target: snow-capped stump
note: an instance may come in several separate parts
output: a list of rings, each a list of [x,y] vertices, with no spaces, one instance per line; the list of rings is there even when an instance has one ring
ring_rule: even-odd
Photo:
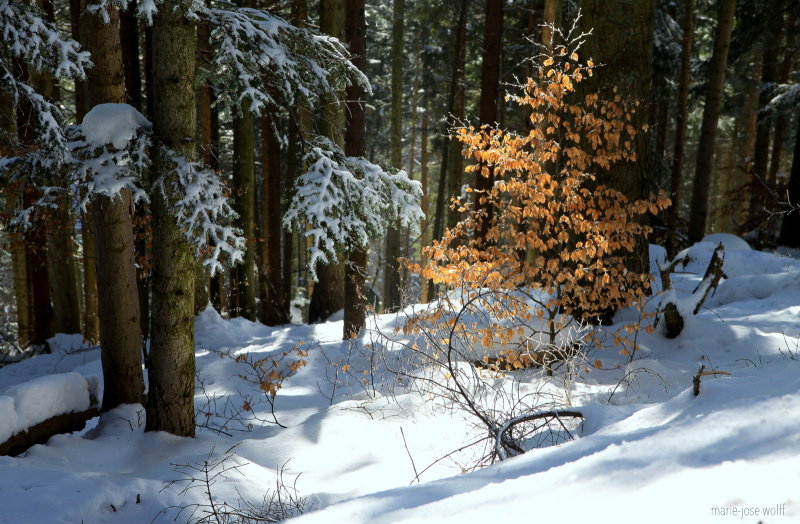
[[[16,455],[35,444],[45,442],[55,434],[73,431],[82,428],[86,421],[97,414],[95,384],[76,372],[70,372],[61,374],[44,376],[10,387],[4,395],[0,395],[0,455]]]

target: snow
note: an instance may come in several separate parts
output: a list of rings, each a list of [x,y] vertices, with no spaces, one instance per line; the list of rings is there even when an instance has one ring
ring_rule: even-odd
[[[632,360],[607,347],[588,356],[602,360],[602,367],[569,382],[557,370],[552,380],[529,370],[515,384],[523,393],[542,392],[583,413],[584,421],[574,431],[576,438],[478,469],[473,468],[485,450],[474,446],[452,453],[484,434],[468,414],[417,392],[413,383],[380,371],[409,356],[405,349],[385,345],[386,337],[404,338],[392,328],[402,326],[404,313],[370,318],[372,330],[355,341],[341,342],[342,322],[269,327],[243,319],[225,320],[209,307],[198,316],[196,329],[198,384],[195,400],[201,426],[194,440],[143,431],[144,409],[137,405],[122,406],[91,422],[91,429],[54,437],[17,458],[0,457],[0,522],[97,523],[188,522],[188,504],[204,503],[203,490],[166,482],[184,478],[187,465],[229,457],[224,464],[237,467],[212,487],[217,501],[259,503],[278,478],[276,470],[284,466],[284,480],[308,500],[311,511],[295,520],[300,523],[481,522],[496,520],[591,522],[763,522],[767,524],[800,521],[800,339],[800,264],[790,257],[736,247],[736,239],[712,238],[686,249],[691,261],[672,276],[676,297],[684,300],[700,279],[717,242],[725,243],[725,279],[697,316],[689,315],[682,335],[670,341],[658,332],[638,334],[640,348]],[[0,433],[20,416],[28,417],[63,399],[44,401],[48,394],[79,399],[62,392],[100,373],[99,350],[62,335],[52,341],[54,352],[0,368]],[[287,378],[271,405],[264,393],[240,377],[249,371],[245,359],[274,359],[293,351],[301,340],[309,363]],[[692,378],[701,367],[729,373],[702,376],[699,397],[692,394]],[[366,345],[385,344],[377,359]],[[269,422],[273,411],[283,428]],[[248,398],[251,412],[240,409]]]
[[[42,376],[10,387],[0,398],[0,420],[4,421],[0,428],[0,442],[54,416],[67,413],[84,411],[90,407],[90,390],[88,380],[76,372]]]
[[[97,105],[87,112],[83,119],[81,126],[88,146],[94,148],[100,148],[109,144],[118,150],[126,149],[133,138],[139,134],[139,129],[150,127],[150,122],[137,110],[128,104],[108,103]]]

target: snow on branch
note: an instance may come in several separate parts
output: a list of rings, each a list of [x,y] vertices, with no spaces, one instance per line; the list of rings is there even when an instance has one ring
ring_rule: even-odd
[[[211,25],[212,73],[226,89],[222,93],[222,102],[237,108],[244,101],[251,112],[257,113],[266,106],[294,105],[299,100],[310,105],[325,93],[335,93],[356,82],[370,91],[368,79],[349,61],[350,55],[344,45],[335,38],[320,34],[310,29],[296,27],[278,17],[261,10],[231,7],[227,9],[208,8],[197,14]]]
[[[50,170],[61,165],[69,160],[65,137],[60,123],[61,111],[27,83],[18,79],[12,62],[18,61],[34,72],[48,72],[56,78],[85,78],[85,70],[90,66],[89,53],[80,51],[80,45],[72,39],[63,39],[57,28],[45,19],[39,8],[20,2],[0,0],[0,33],[3,43],[0,53],[0,89],[10,96],[14,105],[18,107],[24,100],[29,103],[36,120],[38,150],[27,153],[21,157],[0,159],[0,171],[13,171],[19,176],[23,175],[34,178],[45,170]]]
[[[416,227],[424,216],[418,204],[422,196],[421,184],[408,178],[404,171],[391,172],[360,157],[346,157],[338,146],[325,137],[316,137],[304,159],[309,171],[298,177],[295,186],[295,193],[284,219],[284,227],[300,230],[305,227],[305,235],[311,239],[309,250],[309,266],[312,278],[316,279],[315,267],[318,262],[327,263],[340,251],[348,251],[357,246],[366,246],[370,239],[384,235],[390,225],[396,224],[402,227]]]
[[[62,38],[56,27],[45,19],[42,12],[36,7],[25,3],[0,0],[0,34],[10,57],[0,52],[0,61],[7,72],[10,68],[7,61],[11,58],[16,58],[25,62],[29,68],[38,72],[50,72],[56,77],[85,79],[85,69],[91,66],[88,52],[82,52],[78,43],[71,39]]]
[[[165,183],[171,183],[173,193],[181,196],[174,202],[172,211],[178,223],[183,229],[185,239],[195,246],[196,254],[203,258],[203,264],[208,267],[212,275],[224,269],[220,260],[225,257],[233,264],[243,261],[245,242],[240,230],[230,225],[236,216],[228,201],[228,192],[224,183],[215,172],[200,162],[190,161],[172,150],[165,148],[163,156],[169,164],[155,181],[153,190],[160,191],[166,196]]]
[[[126,189],[130,190],[134,201],[147,201],[147,196],[141,183],[142,175],[150,166],[148,153],[151,143],[152,124],[137,110],[128,104],[101,104],[92,108],[85,116],[81,125],[72,129],[74,141],[69,143],[77,161],[70,181],[79,188],[78,193],[84,195],[81,204],[83,208],[93,195],[102,195],[113,199]]]

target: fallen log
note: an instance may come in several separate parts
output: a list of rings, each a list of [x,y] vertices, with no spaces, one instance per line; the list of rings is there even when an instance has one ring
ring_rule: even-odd
[[[94,417],[99,416],[100,412],[98,407],[93,407],[83,411],[68,413],[54,416],[30,427],[12,436],[0,445],[0,455],[17,456],[36,444],[45,444],[53,435],[78,431],[84,428],[87,421]]]

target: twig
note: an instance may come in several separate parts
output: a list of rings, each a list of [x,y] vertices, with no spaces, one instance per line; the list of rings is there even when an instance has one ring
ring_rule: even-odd
[[[400,430],[404,445],[406,451],[408,455],[414,471],[415,475],[415,479],[418,479],[419,475],[412,455],[408,447],[402,426]],[[411,483],[413,483],[413,479],[412,481]]]

